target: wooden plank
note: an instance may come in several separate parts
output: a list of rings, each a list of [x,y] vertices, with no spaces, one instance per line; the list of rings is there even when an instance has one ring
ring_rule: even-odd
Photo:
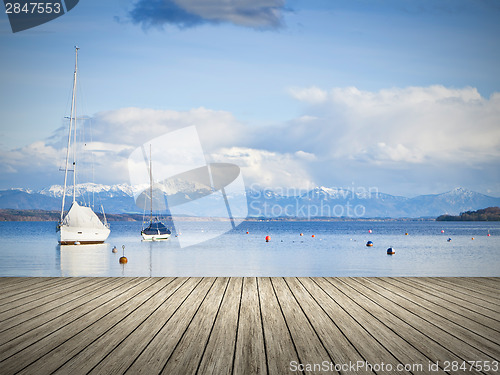
[[[497,310],[500,305],[497,299],[489,293],[485,294],[466,287],[467,284],[464,285],[460,282],[459,284],[459,279],[452,279],[455,281],[447,280],[449,279],[444,280],[443,278],[433,278],[432,281],[435,284],[439,285],[443,288],[447,289],[449,293],[455,296],[472,302],[477,301],[478,304],[482,306],[493,310]]]
[[[146,281],[146,284],[149,283],[148,287],[135,294],[132,299],[128,300],[95,321],[95,323],[88,325],[70,338],[62,342],[37,360],[18,373],[20,374],[31,374],[36,371],[46,374],[52,373],[62,366],[66,361],[85,349],[86,346],[91,344],[122,320],[135,311],[154,296],[165,285],[172,279],[153,278]]]
[[[443,373],[443,364],[445,360],[451,362],[455,361],[462,362],[464,359],[460,357],[440,344],[435,339],[441,337],[436,331],[432,325],[420,319],[414,317],[402,309],[396,304],[388,300],[375,291],[369,288],[370,283],[360,278],[354,278],[347,281],[344,280],[349,287],[356,291],[361,303],[374,317],[392,330],[429,359],[433,363],[439,363],[439,371]],[[460,371],[456,373],[470,374],[481,373],[477,371]],[[424,366],[424,370],[428,368],[428,361],[424,361],[419,363]],[[437,369],[431,373],[438,373]]]
[[[345,294],[342,290],[346,288],[342,281],[346,278],[326,278],[318,280],[318,284],[334,299],[340,301],[339,303],[342,307],[351,317],[354,320],[366,330],[366,332],[379,342],[386,351],[374,361],[374,365],[382,363],[391,364],[394,373],[410,373],[401,369],[398,370],[398,365],[409,363],[417,363],[422,356],[410,345],[395,333],[375,319],[362,307],[352,299],[355,295]]]
[[[456,285],[460,285],[474,292],[483,294],[497,300],[499,303],[500,297],[498,293],[500,287],[498,282],[493,282],[480,277],[471,277],[467,278],[461,277],[458,277],[447,280],[451,282]]]
[[[241,296],[241,292],[244,278],[232,277],[229,282],[228,287],[223,299],[220,310],[211,333],[198,369],[197,373],[209,375],[230,375],[232,371],[238,321],[238,314]]]
[[[453,309],[455,306],[459,306],[465,309],[468,314],[472,313],[472,315],[480,314],[482,316],[486,316],[496,320],[500,320],[500,306],[491,305],[489,301],[468,296],[450,289],[449,286],[436,285],[435,282],[420,278],[396,278],[395,280],[415,287],[424,292],[430,296],[436,296],[447,302],[446,305]]]
[[[183,336],[169,358],[161,373],[166,375],[171,374],[195,374],[200,363],[208,340],[221,305],[222,300],[228,285],[229,278],[217,278],[215,282],[192,320]]]
[[[468,278],[460,277],[454,277],[452,278],[433,278],[433,281],[438,281],[448,286],[448,287],[469,295],[477,295],[487,299],[495,303],[500,303],[500,296],[498,296],[498,289],[499,291],[498,283],[490,282],[483,283],[478,280],[482,278],[466,277]]]
[[[496,341],[500,334],[500,313],[495,313],[487,310],[488,315],[477,313],[474,305],[470,304],[466,301],[462,301],[461,305],[451,302],[445,293],[437,294],[421,283],[416,284],[409,281],[391,278],[386,281],[390,283],[395,287],[405,291],[410,296],[417,297],[420,305],[431,310],[436,313],[446,317],[451,320],[460,321],[463,326],[493,341]],[[449,303],[443,304],[443,301],[448,301]]]
[[[12,354],[11,350],[15,347],[18,351],[22,349],[21,345],[28,346],[51,332],[56,327],[61,327],[68,323],[77,319],[91,310],[93,306],[91,302],[95,299],[103,300],[112,292],[121,292],[131,287],[140,280],[136,279],[127,280],[122,278],[114,278],[110,281],[106,281],[100,284],[98,288],[92,288],[92,290],[86,290],[86,293],[68,303],[62,303],[60,308],[54,309],[34,318],[12,327],[2,332],[0,344],[0,361],[6,358],[5,355]]]
[[[104,279],[85,279],[69,285],[68,288],[64,288],[64,285],[59,285],[55,287],[53,292],[48,291],[47,295],[41,293],[39,299],[32,300],[19,306],[13,308],[0,314],[3,318],[0,324],[0,333],[6,329],[41,315],[55,308],[59,308],[61,305],[61,301],[72,300],[75,296],[86,292],[90,288],[95,287],[102,283]]]
[[[127,369],[126,373],[131,374],[159,374],[162,370],[167,360],[179,342],[190,323],[215,281],[215,278],[204,278],[196,286],[192,292],[183,302],[173,315],[162,327],[141,353],[138,353],[138,356],[131,366]]]
[[[351,315],[357,320],[396,358],[399,364],[416,364],[423,365],[428,363],[430,358],[419,350],[420,345],[415,346],[398,332],[391,329],[384,321],[391,320],[394,318],[389,314],[384,314],[383,310],[378,310],[378,313],[382,314],[383,318],[379,319],[373,314],[373,310],[378,307],[358,291],[348,286],[353,282],[351,278],[328,278],[329,283],[346,297],[342,300],[342,304]],[[441,370],[436,372],[445,373]]]
[[[33,300],[38,294],[43,293],[47,290],[53,290],[54,287],[67,285],[68,281],[71,282],[77,282],[74,280],[65,280],[61,278],[55,278],[53,279],[43,279],[39,281],[31,283],[25,286],[20,286],[15,289],[4,295],[1,301],[0,312],[6,311],[10,308],[12,303],[19,301]]]
[[[311,325],[328,352],[329,356],[333,361],[333,365],[346,366],[341,372],[344,374],[365,374],[372,373],[372,371],[368,371],[364,368],[354,370],[348,366],[350,363],[365,362],[364,358],[359,354],[354,346],[348,339],[345,333],[335,324],[335,320],[330,317],[322,308],[321,304],[313,298],[311,293],[307,290],[302,282],[302,278],[285,278],[287,285],[302,309]],[[309,288],[314,288],[319,289],[316,284],[308,283]]]
[[[23,285],[34,285],[39,282],[58,279],[60,278],[56,277],[4,277],[0,276],[0,280],[2,288],[2,291],[0,291],[0,296],[2,296],[4,292],[3,290],[10,290],[21,287]]]
[[[105,300],[96,298],[90,305],[91,311],[74,321],[72,321],[61,327],[54,327],[50,333],[30,346],[18,351],[7,359],[1,363],[4,374],[15,373],[29,366],[75,335],[84,330],[89,326],[96,323],[102,318],[120,306],[127,303],[131,298],[145,289],[157,280],[144,279],[139,283],[130,288],[120,295],[113,298],[108,294]]]
[[[290,374],[290,362],[300,363],[300,361],[295,348],[271,282],[271,278],[257,278],[258,284],[261,307],[263,330],[269,374]]]
[[[267,369],[264,338],[260,309],[259,298],[256,278],[251,278],[245,277],[243,280],[243,286],[240,306],[234,362],[233,374],[267,374]]]
[[[323,278],[301,278],[300,280],[313,297],[339,328],[343,332],[362,358],[364,362],[371,365],[378,364],[382,362],[394,365],[398,363],[396,360],[378,340],[374,337],[357,321],[347,312],[343,306],[344,297],[339,296],[335,289]]]
[[[34,288],[38,285],[44,283],[48,283],[45,285],[50,285],[50,283],[54,283],[60,280],[60,278],[23,277],[21,278],[11,278],[14,280],[11,282],[4,282],[1,288],[0,293],[0,306],[4,305],[4,299],[14,296],[18,296],[22,293],[31,293]]]
[[[7,303],[0,307],[0,321],[4,321],[14,308],[21,312],[26,309],[29,309],[42,304],[46,301],[57,299],[57,294],[61,295],[67,289],[78,287],[79,283],[85,282],[85,280],[92,282],[97,282],[93,279],[75,279],[77,278],[66,281],[60,279],[58,283],[53,284],[48,287],[39,287],[30,295],[22,297],[15,296],[11,297]]]
[[[483,281],[489,285],[498,289],[500,289],[500,277],[481,277],[477,279],[479,279],[482,281]]]
[[[396,293],[403,296],[420,307],[420,311],[435,315],[434,320],[436,322],[450,326],[452,332],[457,334],[466,341],[472,343],[477,343],[477,347],[487,347],[491,349],[488,353],[494,355],[500,353],[500,346],[498,343],[498,332],[494,332],[500,330],[500,322],[493,320],[494,323],[489,327],[486,327],[475,324],[466,316],[457,315],[450,311],[448,303],[443,308],[442,304],[429,302],[425,299],[413,293],[411,294],[401,286],[401,282],[383,278],[382,281],[388,284],[391,289]],[[391,282],[396,283],[401,288],[395,288]],[[456,326],[459,328],[454,328]]]
[[[116,347],[134,331],[153,313],[167,300],[185,283],[186,279],[163,278],[151,287],[151,297],[140,304],[136,296],[133,301],[137,306],[135,310],[127,314],[108,330],[98,337],[99,332],[91,333],[90,328],[65,343],[60,349],[64,351],[66,347],[72,347],[71,340],[80,340],[79,346],[84,348],[71,358],[67,358],[67,361],[51,374],[64,374],[87,373],[91,370]],[[98,330],[101,330],[102,320]]]
[[[271,281],[291,335],[293,342],[301,362],[307,369],[307,365],[312,366],[320,364],[324,361],[333,362],[320,339],[292,293],[285,282],[283,278],[273,278]],[[312,373],[317,372],[321,369],[316,369],[313,367],[304,373]],[[338,373],[336,370],[331,373]]]
[[[92,374],[105,374],[109,375],[116,374],[123,374],[134,362],[139,354],[142,353],[152,340],[156,337],[178,309],[186,302],[186,298],[188,298],[202,279],[196,278],[188,278],[172,295],[165,299],[158,309],[153,312],[132,332],[121,342],[110,350],[106,355],[89,373]],[[170,333],[166,332],[167,337],[170,337]],[[160,350],[159,356],[163,356]]]
[[[290,363],[309,365],[302,373],[320,373],[311,366],[329,362],[336,364],[357,361],[374,365],[445,361],[491,360],[500,358],[500,345],[498,341],[500,310],[496,308],[499,278],[256,278],[81,278],[0,278],[0,286],[7,289],[7,301],[2,311],[8,319],[0,336],[0,366],[2,375],[37,373],[146,374],[173,373],[226,374],[268,373],[272,374],[301,373],[292,369]],[[464,371],[473,375],[479,371]],[[499,373],[482,371],[486,374]]]
[[[392,312],[416,325],[419,330],[457,355],[465,360],[470,360],[470,358],[476,358],[473,360],[490,360],[496,357],[495,345],[491,345],[487,340],[482,339],[470,331],[464,330],[457,324],[446,320],[433,313],[422,308],[403,295],[393,290],[387,288],[387,284],[380,278],[363,278],[362,280],[370,283],[370,289],[386,298],[386,303],[390,305]]]

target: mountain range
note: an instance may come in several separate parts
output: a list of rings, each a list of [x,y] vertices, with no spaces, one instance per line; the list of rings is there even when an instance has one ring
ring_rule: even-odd
[[[323,187],[316,188],[296,194],[286,195],[276,191],[268,190],[246,189],[248,216],[268,218],[282,217],[299,218],[328,217],[377,218],[410,218],[433,217],[445,214],[456,215],[462,212],[500,205],[500,199],[475,192],[460,187],[441,194],[422,195],[411,198],[386,194],[375,191],[360,191]],[[142,209],[135,205],[134,195],[144,190],[146,186],[131,186],[126,184],[112,185],[102,185],[89,183],[77,185],[76,194],[78,201],[88,205],[94,205],[98,212],[101,203],[107,213],[143,213]],[[57,210],[61,209],[62,186],[54,185],[38,191],[26,189],[12,189],[0,191],[0,208],[22,209]],[[206,196],[202,203],[196,204],[199,191],[187,189],[183,193],[186,199],[194,203],[192,211],[187,214],[194,216],[227,216],[225,205],[221,204],[221,196],[214,194]],[[235,216],[244,216],[246,210],[241,207],[231,207]],[[229,202],[244,202],[244,195],[240,193],[239,197],[229,196]]]

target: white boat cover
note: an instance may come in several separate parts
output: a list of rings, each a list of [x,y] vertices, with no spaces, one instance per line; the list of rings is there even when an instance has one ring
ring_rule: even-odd
[[[69,211],[66,215],[63,220],[62,225],[70,227],[87,228],[92,228],[101,229],[106,227],[100,220],[90,207],[80,206],[77,202],[73,202],[73,203]]]

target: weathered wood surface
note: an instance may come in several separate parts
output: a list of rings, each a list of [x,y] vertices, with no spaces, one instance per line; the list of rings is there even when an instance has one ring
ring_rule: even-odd
[[[0,374],[303,374],[374,374],[500,374],[500,320],[500,278],[238,278],[10,278],[0,278]],[[473,367],[466,361],[476,361],[482,367]],[[467,368],[452,368],[453,363]]]

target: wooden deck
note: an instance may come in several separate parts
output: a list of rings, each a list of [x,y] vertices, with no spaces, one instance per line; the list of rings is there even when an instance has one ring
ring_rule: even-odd
[[[297,373],[358,374],[500,374],[500,278],[235,278],[0,278],[0,374],[293,374]]]

